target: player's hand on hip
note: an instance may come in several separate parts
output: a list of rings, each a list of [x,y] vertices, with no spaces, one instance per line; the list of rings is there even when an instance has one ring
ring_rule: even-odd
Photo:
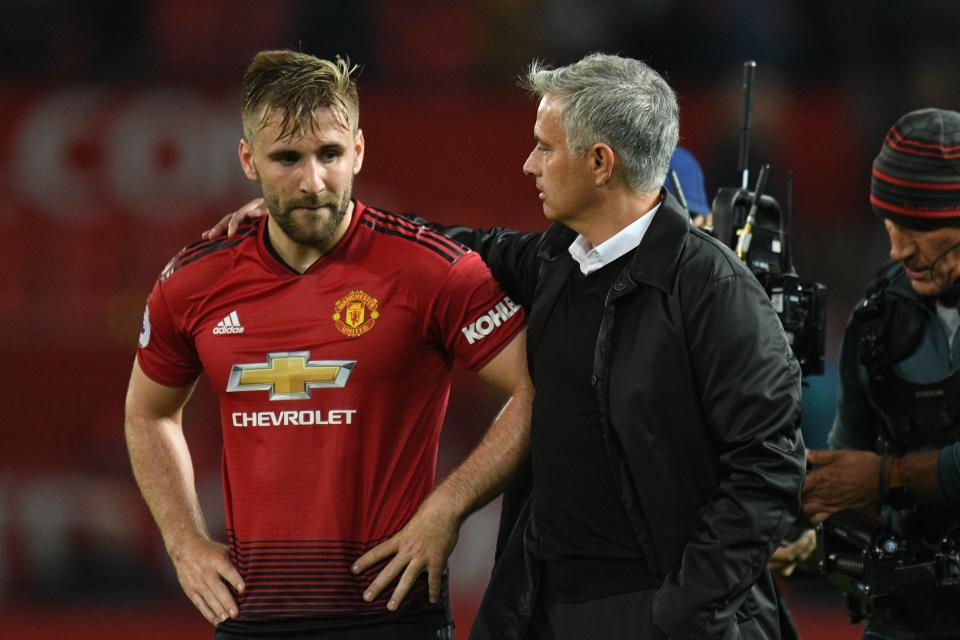
[[[351,567],[355,574],[361,573],[389,558],[388,562],[364,593],[364,600],[372,603],[399,575],[399,581],[387,605],[388,610],[396,611],[415,583],[419,575],[424,571],[428,573],[429,598],[431,603],[439,602],[442,590],[442,582],[447,560],[457,542],[461,519],[428,497],[411,519],[397,534],[367,552]]]
[[[263,198],[257,198],[247,203],[234,212],[226,215],[211,228],[202,233],[202,238],[208,240],[212,240],[224,235],[230,237],[234,235],[241,224],[245,222],[255,220],[268,215],[268,211]]]
[[[228,549],[225,545],[202,538],[197,538],[170,550],[170,555],[175,567],[181,587],[186,595],[203,616],[212,624],[216,625],[231,617],[236,617],[239,611],[231,589],[237,593],[242,593],[245,587],[242,577],[229,559]]]

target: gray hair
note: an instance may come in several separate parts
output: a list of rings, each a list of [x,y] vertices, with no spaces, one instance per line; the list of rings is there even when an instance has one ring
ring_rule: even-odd
[[[520,82],[523,87],[540,97],[550,94],[561,99],[561,118],[568,148],[575,155],[582,156],[593,144],[601,142],[610,146],[622,162],[627,183],[634,191],[656,191],[663,185],[671,158],[679,139],[679,110],[674,92],[663,78],[643,62],[618,56],[594,53],[575,63],[553,70],[538,61],[532,62],[525,77]]]

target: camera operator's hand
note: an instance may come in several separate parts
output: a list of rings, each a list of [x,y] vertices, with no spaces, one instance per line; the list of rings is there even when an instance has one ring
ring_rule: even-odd
[[[880,503],[879,484],[880,456],[870,451],[848,450],[809,450],[807,460],[816,467],[807,473],[802,492],[802,510],[813,524],[820,523],[831,514],[842,509],[854,509],[866,512],[874,511]]]
[[[771,572],[784,577],[788,577],[813,554],[817,546],[816,532],[808,528],[800,537],[793,541],[785,544],[776,549],[768,562],[768,567]]]

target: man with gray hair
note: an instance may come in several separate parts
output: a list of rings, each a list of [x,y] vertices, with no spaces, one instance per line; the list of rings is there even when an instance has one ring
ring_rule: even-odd
[[[540,98],[534,130],[535,145],[523,168],[535,180],[545,216],[555,223],[544,233],[450,230],[455,238],[480,252],[503,287],[528,310],[528,361],[536,390],[532,420],[530,497],[517,518],[506,512],[501,533],[509,533],[473,630],[471,638],[779,638],[776,599],[766,561],[798,511],[805,455],[800,434],[800,370],[766,294],[750,272],[725,245],[691,226],[689,216],[661,186],[678,139],[678,109],[674,93],[660,75],[640,61],[596,53],[558,70],[533,64],[523,84]],[[514,485],[505,508],[519,510],[521,487]]]
[[[798,512],[805,457],[800,431],[800,371],[769,298],[746,266],[723,244],[690,225],[689,216],[662,185],[678,139],[679,119],[675,95],[663,78],[641,61],[596,53],[558,70],[533,63],[523,84],[540,99],[534,131],[535,143],[523,171],[534,178],[544,214],[554,225],[540,233],[449,228],[444,232],[481,254],[499,283],[528,313],[527,359],[535,387],[528,472],[515,480],[505,498],[496,566],[470,638],[774,639],[779,638],[776,597],[766,562]],[[234,214],[231,226],[251,210],[250,205]]]

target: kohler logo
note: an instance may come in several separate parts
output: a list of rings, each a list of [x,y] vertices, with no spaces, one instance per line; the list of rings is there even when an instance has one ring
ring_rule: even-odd
[[[914,395],[916,399],[926,399],[945,396],[944,389],[934,389],[932,390],[926,390],[916,391]]]

